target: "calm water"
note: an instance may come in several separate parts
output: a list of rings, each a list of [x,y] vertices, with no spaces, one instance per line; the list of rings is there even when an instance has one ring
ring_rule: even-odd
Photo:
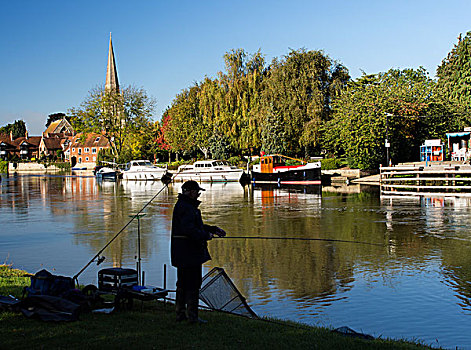
[[[345,326],[376,336],[417,340],[433,346],[471,348],[469,325],[471,317],[471,232],[471,204],[468,199],[447,199],[382,198],[374,189],[349,186],[350,194],[323,191],[322,195],[282,190],[263,190],[232,184],[208,185],[201,198],[203,202],[200,208],[207,223],[223,227],[230,236],[258,236],[327,238],[384,244],[382,246],[337,242],[277,240],[219,239],[209,243],[213,260],[205,265],[206,272],[214,266],[223,267],[257,314],[335,328]],[[5,262],[32,272],[45,268],[58,274],[73,276],[129,221],[129,216],[139,211],[162,187],[162,183],[138,183],[126,182],[98,184],[93,177],[26,176],[4,177],[0,185],[0,263]],[[163,286],[163,264],[169,265],[169,241],[172,209],[180,184],[165,189],[145,210],[146,215],[141,220],[141,253],[147,284]],[[137,248],[137,223],[133,222],[103,254],[107,258],[101,266],[91,265],[79,278],[80,284],[97,283],[97,273],[101,268],[113,266],[135,267]],[[175,288],[175,269],[167,267],[167,288]]]

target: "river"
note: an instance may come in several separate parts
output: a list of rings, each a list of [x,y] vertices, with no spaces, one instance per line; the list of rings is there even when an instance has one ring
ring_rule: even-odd
[[[471,199],[449,198],[386,198],[379,195],[377,188],[357,185],[343,188],[324,188],[321,193],[315,190],[261,189],[230,184],[203,184],[201,211],[206,222],[224,228],[230,236],[292,237],[340,240],[353,242],[324,241],[237,239],[215,239],[208,244],[213,259],[204,266],[205,273],[217,265],[224,269],[258,315],[274,317],[332,328],[344,326],[378,337],[415,340],[434,347],[471,348],[471,336],[468,331],[471,314],[471,235]],[[160,182],[135,182],[99,183],[93,177],[39,175],[3,176],[0,186],[0,263],[6,263],[33,273],[44,268],[56,274],[74,276],[163,186]],[[145,210],[140,222],[141,256],[147,284],[164,286],[164,265],[167,266],[167,287],[174,290],[176,274],[169,261],[169,243],[172,209],[181,184],[174,184],[163,190]],[[102,254],[107,259],[98,267],[94,262],[78,277],[81,284],[97,283],[97,273],[102,268],[116,266],[135,268],[137,252],[137,223],[133,221]]]

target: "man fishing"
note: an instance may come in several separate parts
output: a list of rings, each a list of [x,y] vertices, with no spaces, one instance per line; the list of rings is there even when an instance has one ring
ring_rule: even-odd
[[[198,207],[201,202],[197,200],[203,190],[196,181],[189,180],[182,185],[182,192],[179,196],[174,208],[172,222],[171,245],[171,265],[177,268],[176,311],[176,322],[187,320],[191,323],[203,323],[207,322],[198,317],[199,292],[202,282],[202,264],[211,259],[207,246],[207,241],[212,239],[214,235],[221,237],[226,235],[225,231],[216,226],[212,226],[203,224],[201,213]]]

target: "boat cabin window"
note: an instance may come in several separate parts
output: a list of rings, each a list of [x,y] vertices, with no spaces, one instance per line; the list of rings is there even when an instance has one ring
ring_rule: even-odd
[[[151,166],[151,165],[150,161],[137,161],[133,164],[135,165],[140,166]]]
[[[212,165],[208,163],[204,165],[206,166],[204,167],[211,167]]]

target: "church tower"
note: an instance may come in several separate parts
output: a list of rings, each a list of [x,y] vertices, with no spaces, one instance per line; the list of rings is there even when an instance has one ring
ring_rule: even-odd
[[[105,91],[108,92],[115,93],[119,93],[119,85],[116,65],[114,53],[112,43],[112,39],[111,34],[110,32],[109,50],[107,67],[106,76]]]

